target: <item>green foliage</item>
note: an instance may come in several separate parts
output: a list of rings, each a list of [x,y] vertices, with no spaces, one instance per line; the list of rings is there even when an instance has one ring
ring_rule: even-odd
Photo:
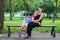
[[[48,0],[44,1],[42,4],[44,9],[43,11],[46,13],[52,13],[54,10],[54,6],[51,0],[46,1]]]
[[[54,10],[55,5],[54,7],[54,5],[56,1],[54,0],[37,0],[39,1],[35,0],[25,0],[25,1],[27,4],[27,9],[29,12],[37,10],[38,6],[41,6],[42,5],[44,9],[44,12],[49,13],[53,12]],[[11,5],[12,7],[10,9],[9,0],[6,0],[6,4],[5,11],[8,12],[11,10],[14,12],[21,11],[25,10],[26,9],[25,5],[24,0],[11,0]]]

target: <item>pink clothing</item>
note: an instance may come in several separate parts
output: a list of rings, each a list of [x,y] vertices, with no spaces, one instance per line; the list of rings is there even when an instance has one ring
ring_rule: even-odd
[[[33,15],[31,16],[28,17],[31,18],[35,16]]]

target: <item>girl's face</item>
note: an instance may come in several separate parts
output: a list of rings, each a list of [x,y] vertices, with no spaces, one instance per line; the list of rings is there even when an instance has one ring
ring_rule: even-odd
[[[42,8],[38,8],[38,11],[41,12],[42,12],[43,9]]]
[[[34,12],[34,16],[37,16],[37,12]]]

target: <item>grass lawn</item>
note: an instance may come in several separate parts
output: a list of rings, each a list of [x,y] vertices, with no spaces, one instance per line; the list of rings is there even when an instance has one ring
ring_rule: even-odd
[[[58,17],[53,24],[52,19],[44,18],[42,22],[42,24],[52,24],[56,25],[56,29],[55,27],[56,32],[60,32],[60,19]],[[14,19],[11,21],[8,19],[4,21],[4,27],[3,31],[2,29],[3,33],[7,33],[8,32],[7,27],[8,24],[20,24],[21,26],[22,20],[23,19],[15,19],[17,18]],[[42,27],[37,27],[32,30],[34,30],[44,32],[50,32],[51,28],[52,27],[48,28],[50,27],[45,28],[47,27],[40,28]],[[19,27],[15,28],[17,27],[13,28],[12,26],[11,31],[12,32],[19,32],[20,30],[20,28]]]

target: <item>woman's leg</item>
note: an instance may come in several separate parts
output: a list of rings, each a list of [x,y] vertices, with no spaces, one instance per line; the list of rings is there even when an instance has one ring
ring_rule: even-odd
[[[24,36],[24,38],[29,38],[27,37],[32,35],[29,35],[30,32],[27,33],[27,30],[31,28],[30,26],[29,28],[30,22],[27,27],[26,32]]]
[[[31,32],[33,28],[39,26],[39,25],[40,24],[36,23],[31,22],[30,24],[29,22],[26,33],[26,38],[28,35],[31,36]]]
[[[36,27],[35,23],[32,22],[28,24],[27,31],[28,35],[31,36],[31,32],[34,27]]]
[[[26,22],[24,20],[21,26],[20,32],[22,32],[22,31],[25,26]]]

